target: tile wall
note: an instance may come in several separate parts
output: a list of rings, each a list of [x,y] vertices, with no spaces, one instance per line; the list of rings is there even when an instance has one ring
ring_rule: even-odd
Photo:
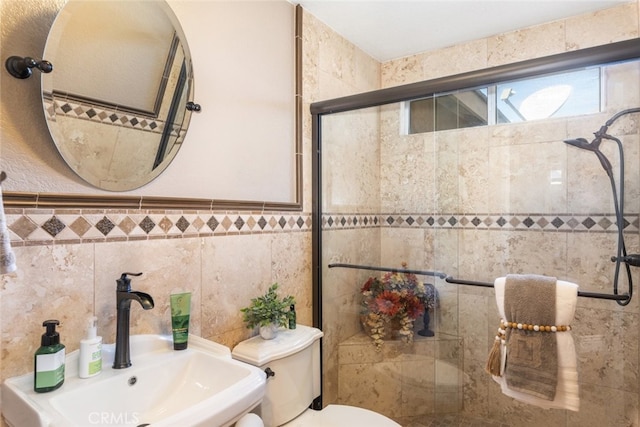
[[[491,282],[503,274],[531,272],[556,276],[579,283],[582,290],[608,293],[612,291],[613,264],[609,261],[617,246],[609,183],[594,154],[577,152],[562,143],[563,138],[588,137],[618,110],[640,106],[640,70],[637,64],[621,64],[606,71],[603,113],[587,116],[399,137],[400,105],[393,105],[323,118],[323,145],[327,158],[323,226],[323,263],[338,262],[395,266],[406,260],[411,267],[438,270],[463,279]],[[443,301],[437,331],[454,334],[463,340],[463,412],[474,418],[485,418],[513,426],[640,425],[639,300],[623,308],[614,302],[579,298],[574,329],[579,364],[581,411],[542,410],[507,398],[484,372],[484,364],[497,327],[498,316],[491,290],[453,285],[436,280]],[[638,37],[640,3],[633,2],[613,8],[382,64],[382,88]],[[324,282],[330,303],[325,315],[325,330],[343,338],[358,332],[358,289],[370,272],[324,269]],[[638,224],[640,184],[640,117],[628,117],[617,122],[609,131],[624,140],[626,175],[626,240],[629,253],[640,251]],[[341,347],[336,344],[324,350],[328,362],[325,381],[327,395],[339,400],[341,384],[352,384],[331,367]],[[366,378],[374,364],[362,358],[355,377]],[[560,185],[550,183],[551,170],[563,174]],[[617,158],[614,144],[603,147],[610,158]],[[377,115],[375,131],[366,126]],[[634,281],[640,284],[640,274],[634,271]],[[387,409],[388,400],[378,406]]]

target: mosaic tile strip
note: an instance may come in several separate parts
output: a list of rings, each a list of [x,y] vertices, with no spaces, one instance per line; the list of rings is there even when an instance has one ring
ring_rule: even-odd
[[[484,229],[497,230],[515,230],[585,232],[617,232],[615,214],[590,214],[586,215],[572,214],[391,214],[326,214],[322,216],[322,229],[331,229],[365,228],[378,226],[385,227],[420,228]],[[638,213],[625,215],[625,221],[624,228],[625,232],[638,232],[640,228],[640,218]]]
[[[77,100],[52,97],[49,93],[42,97],[47,120],[55,121],[57,115],[61,115],[77,119],[87,120],[101,123],[107,125],[119,126],[152,132],[162,134],[166,122],[161,120],[143,116],[138,116],[132,113],[127,113]],[[181,126],[174,126],[171,131],[171,136],[179,136],[181,130]]]
[[[303,231],[310,231],[312,227],[312,217],[310,213],[274,212],[217,212],[181,211],[99,210],[48,210],[8,208],[5,212],[12,245],[36,245],[40,244],[120,241],[129,239],[198,237],[203,236],[235,234],[248,234]]]

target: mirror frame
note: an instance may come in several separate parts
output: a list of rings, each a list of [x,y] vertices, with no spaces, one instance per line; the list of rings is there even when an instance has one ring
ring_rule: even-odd
[[[302,22],[303,10],[300,5],[296,5],[294,20],[294,73],[295,77],[294,118],[294,137],[295,141],[294,158],[294,200],[290,202],[281,202],[254,200],[233,200],[211,199],[170,197],[111,195],[90,195],[63,193],[45,193],[10,191],[4,191],[2,196],[5,207],[10,208],[33,208],[64,209],[80,208],[103,209],[169,209],[192,210],[247,210],[270,211],[302,211],[303,204],[302,159]]]

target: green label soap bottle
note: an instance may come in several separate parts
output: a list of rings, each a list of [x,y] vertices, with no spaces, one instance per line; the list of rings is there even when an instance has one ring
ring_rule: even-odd
[[[41,342],[41,347],[35,352],[34,361],[34,391],[42,393],[52,391],[57,389],[64,383],[65,375],[65,346],[60,343],[60,338],[58,333],[55,329],[59,322],[58,320],[49,320],[42,322],[47,331],[42,335]]]

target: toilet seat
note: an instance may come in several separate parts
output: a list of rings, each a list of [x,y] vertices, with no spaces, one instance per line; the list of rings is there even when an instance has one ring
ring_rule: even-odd
[[[402,426],[383,415],[369,410],[352,406],[340,405],[329,405],[320,411],[308,409],[284,426],[289,427],[342,427],[355,426],[380,427],[400,427]]]

